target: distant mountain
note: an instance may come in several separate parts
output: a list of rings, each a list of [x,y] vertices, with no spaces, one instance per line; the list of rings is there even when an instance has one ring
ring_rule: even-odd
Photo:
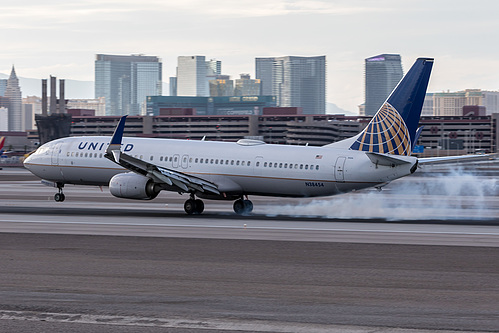
[[[94,98],[94,81],[81,81],[77,80],[65,79],[65,98],[72,99],[85,99]],[[23,97],[30,96],[36,96],[41,97],[41,79],[25,78],[19,76],[19,83],[22,93]],[[0,72],[0,79],[8,79],[9,75],[4,74]],[[50,82],[48,82],[48,94],[50,97]],[[59,82],[57,82],[57,92],[59,88]]]
[[[336,105],[337,104],[327,102],[326,105],[326,114],[343,114],[347,116],[358,116],[358,114],[342,109]]]

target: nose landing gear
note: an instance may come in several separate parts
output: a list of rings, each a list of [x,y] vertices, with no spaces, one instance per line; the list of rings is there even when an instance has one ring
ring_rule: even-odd
[[[64,183],[57,183],[58,193],[57,192],[54,196],[54,200],[57,202],[63,202],[65,200],[65,196],[63,192]]]

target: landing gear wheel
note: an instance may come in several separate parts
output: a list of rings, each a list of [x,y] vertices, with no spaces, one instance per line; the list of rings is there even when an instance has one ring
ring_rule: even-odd
[[[54,200],[57,202],[63,202],[65,199],[65,195],[62,193],[56,193],[54,196]]]
[[[188,199],[184,204],[184,209],[187,214],[191,215],[195,213],[196,211],[196,207],[195,200],[193,199]]]
[[[54,200],[57,202],[63,202],[65,200],[65,196],[63,192],[64,183],[57,182],[59,183],[55,184],[57,185],[58,191],[59,192],[54,195]]]
[[[233,207],[235,213],[239,215],[244,215],[249,214],[251,213],[253,209],[253,205],[251,201],[249,200],[247,200],[239,199],[235,201]]]
[[[204,210],[204,204],[202,200],[198,199],[196,199],[195,202],[196,214],[201,214]]]
[[[185,201],[184,205],[184,209],[186,213],[190,215],[195,214],[201,214],[204,210],[204,205],[203,201],[199,199],[194,199],[192,198]]]

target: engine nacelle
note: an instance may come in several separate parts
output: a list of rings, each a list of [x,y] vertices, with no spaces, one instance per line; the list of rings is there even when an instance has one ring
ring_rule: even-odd
[[[150,200],[155,198],[159,194],[159,190],[156,189],[154,182],[150,178],[137,174],[129,172],[131,173],[124,173],[118,174],[112,177],[109,183],[109,189],[111,194],[116,197],[122,198],[144,200]]]

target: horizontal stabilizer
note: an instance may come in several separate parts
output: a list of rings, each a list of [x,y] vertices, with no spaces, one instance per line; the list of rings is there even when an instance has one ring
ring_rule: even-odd
[[[483,161],[488,160],[492,160],[498,158],[498,154],[483,154],[479,155],[470,155],[448,156],[435,157],[423,158],[418,159],[420,165],[441,164],[447,164],[463,162]]]
[[[390,155],[372,152],[366,152],[366,154],[372,162],[373,163],[377,165],[393,166],[411,163],[412,162],[401,158],[396,155]]]

